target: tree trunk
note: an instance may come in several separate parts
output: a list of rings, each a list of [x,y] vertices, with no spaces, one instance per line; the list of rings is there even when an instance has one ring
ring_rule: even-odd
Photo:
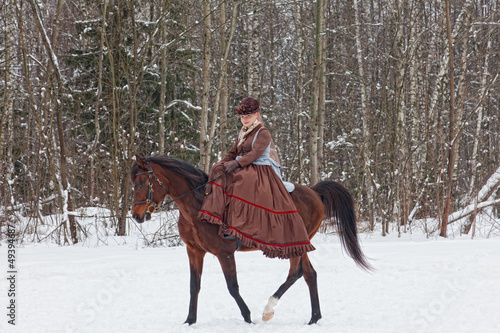
[[[122,160],[120,180],[121,180],[120,189],[120,206],[118,212],[118,221],[117,236],[123,236],[127,235],[127,226],[126,222],[127,216],[130,206],[130,188],[131,184],[129,178],[134,156],[138,114],[137,99],[139,93],[139,89],[144,73],[144,63],[145,52],[139,56],[139,39],[140,33],[138,32],[136,18],[136,2],[133,0],[127,4],[128,15],[130,16],[130,25],[132,41],[132,55],[134,60],[131,64],[125,63],[123,65],[127,74],[127,85],[129,88],[130,97],[128,101],[129,106],[128,123],[128,127],[124,126],[128,135],[121,139],[121,151]]]
[[[323,61],[324,59],[322,50],[324,44],[323,40],[324,26],[324,0],[316,0],[316,16],[315,39],[315,44],[314,65],[312,82],[311,95],[310,128],[309,150],[310,158],[310,184],[312,185],[316,184],[320,180],[319,173],[319,155],[318,150],[323,148],[322,147],[318,147],[320,130],[320,113],[324,111],[324,96],[325,92],[324,67]],[[320,103],[322,108],[320,110]]]
[[[94,124],[95,128],[95,136],[90,157],[90,195],[91,201],[95,195],[96,173],[96,167],[95,163],[97,159],[100,137],[100,117],[99,117],[101,102],[102,94],[103,64],[105,41],[106,27],[106,23],[107,3],[108,2],[104,1],[101,7],[101,13],[102,17],[100,29],[100,40],[99,51],[98,70],[97,93],[95,104]]]
[[[68,222],[71,239],[74,244],[78,242],[75,217],[72,215],[73,209],[71,186],[69,186],[67,171],[67,160],[62,119],[62,108],[64,104],[62,100],[64,96],[63,91],[63,79],[60,71],[57,53],[57,49],[54,48],[58,43],[61,16],[64,4],[64,0],[58,0],[56,10],[56,18],[52,30],[53,31],[51,41],[48,37],[40,16],[40,11],[37,4],[33,0],[29,0],[34,13],[35,22],[38,27],[47,53],[48,53],[50,62],[47,71],[48,74],[54,76],[57,86],[57,95],[52,97],[56,115],[57,134],[60,154],[59,159],[59,165],[60,179],[62,187],[62,192],[61,190],[63,205],[61,208],[63,211],[63,218]]]
[[[423,156],[423,159],[426,160],[428,156],[432,156],[432,155],[436,149],[432,144],[436,133],[441,132],[435,127],[438,123],[437,116],[438,118],[437,106],[440,98],[443,94],[443,84],[444,84],[447,72],[447,66],[449,69],[450,57],[448,46],[443,51],[443,55],[439,67],[440,69],[437,75],[433,92],[429,104],[429,114],[428,119],[430,123],[430,135],[428,147]],[[453,28],[451,35],[451,43],[454,44],[464,24],[465,17],[473,4],[473,0],[466,0]],[[444,3],[442,7],[446,7],[446,3]]]
[[[479,144],[481,136],[481,130],[483,122],[483,103],[481,103],[477,111],[477,116],[473,147],[471,158],[471,175],[466,200],[467,203],[470,203],[474,189],[476,181],[477,173],[477,166],[478,152]],[[487,45],[486,47],[483,68],[483,73],[481,77],[481,95],[485,95],[484,94],[487,88],[487,79],[489,75],[489,62],[492,45],[492,40],[493,30],[496,28],[492,25],[488,30],[486,38],[487,38]],[[496,13],[497,1],[493,1],[493,7],[491,10],[492,13]],[[479,50],[477,48],[475,54],[479,54]]]
[[[207,143],[205,148],[208,153],[206,159],[207,173],[210,168],[211,153],[212,147],[215,137],[217,125],[218,124],[217,119],[219,115],[221,107],[221,96],[223,89],[224,81],[227,80],[227,61],[229,54],[231,42],[233,37],[236,23],[236,19],[238,4],[235,4],[233,7],[231,25],[229,29],[229,35],[224,43],[224,47],[223,54],[219,71],[220,73],[217,88],[215,99],[214,108],[212,114],[210,130],[208,133]]]
[[[247,83],[248,87],[247,90],[248,96],[251,96],[255,98],[259,98],[259,81],[260,73],[259,58],[260,50],[259,39],[260,35],[259,24],[259,16],[257,13],[259,2],[259,0],[250,0],[247,2],[250,11],[248,15],[248,78]]]
[[[460,157],[460,152],[459,148],[461,140],[461,136],[460,125],[463,121],[464,110],[466,101],[466,92],[468,87],[467,74],[469,51],[468,49],[469,45],[469,33],[470,29],[465,29],[463,36],[461,37],[462,41],[462,53],[460,59],[460,75],[458,79],[455,100],[454,102],[456,111],[455,112],[455,136],[453,141],[455,152],[455,164],[453,177],[454,181],[457,177],[458,165]],[[467,14],[467,27],[470,26],[470,16]]]
[[[108,39],[105,34],[105,40],[109,64],[109,88],[111,92],[110,96],[111,112],[111,126],[110,134],[112,138],[111,148],[112,168],[112,189],[113,193],[112,198],[112,210],[117,216],[119,213],[119,183],[119,145],[120,127],[118,122],[120,117],[118,113],[120,109],[120,105],[117,88],[117,78],[114,46],[121,44],[121,28],[114,26],[114,34]],[[117,12],[117,18],[116,22],[121,22],[120,17],[120,9]]]
[[[166,100],[165,102],[166,94],[166,89],[167,67],[167,51],[165,47],[163,47],[161,51],[161,55],[160,70],[161,74],[160,91],[160,95],[159,116],[158,120],[159,126],[159,154],[165,154],[165,112]],[[167,32],[166,15],[168,3],[168,0],[164,0],[163,3],[162,15],[161,15],[162,43],[164,45],[168,42],[167,39]]]
[[[302,121],[303,117],[302,115],[303,111],[303,78],[304,66],[303,62],[304,50],[303,43],[304,45],[304,38],[303,34],[301,13],[302,9],[301,4],[295,1],[294,8],[294,17],[297,39],[297,74],[296,97],[296,112],[293,113],[296,117],[296,121],[297,141],[296,140],[298,154],[297,165],[297,178],[299,183],[303,184],[302,163],[303,158],[302,155],[303,149],[302,145],[303,135]]]
[[[412,17],[415,19],[409,24],[412,27],[409,42],[411,49],[408,59],[409,63],[410,93],[410,105],[411,125],[409,147],[413,151],[409,157],[409,164],[408,169],[410,180],[414,180],[410,184],[408,199],[411,202],[415,202],[416,186],[421,179],[423,173],[417,165],[424,165],[419,160],[421,150],[419,142],[419,130],[425,121],[425,117],[421,115],[421,107],[419,107],[418,96],[419,88],[418,83],[420,74],[418,65],[420,62],[417,41],[417,39],[421,31],[421,21],[417,15],[419,7],[419,0],[413,0],[412,7]],[[404,219],[408,224],[411,215],[410,206],[408,206],[408,217]],[[415,207],[419,204],[416,202]]]
[[[220,149],[222,155],[228,150],[227,134],[228,108],[229,99],[228,92],[228,73],[227,62],[224,62],[220,75],[222,76],[222,84],[220,94]],[[221,26],[220,43],[220,53],[225,54],[226,47],[228,42],[226,40],[226,35],[227,31],[226,26],[226,4],[225,0],[222,0],[220,7],[219,13],[219,25]],[[238,5],[239,4],[231,4],[235,7]]]
[[[397,228],[399,233],[401,226],[406,227],[408,212],[407,213],[408,194],[409,190],[408,185],[409,182],[408,177],[407,161],[408,153],[406,135],[406,109],[404,91],[406,65],[404,61],[404,55],[405,49],[403,37],[402,4],[399,0],[395,0],[391,3],[392,7],[394,25],[396,30],[393,47],[393,52],[396,63],[395,74],[395,115],[396,121],[395,132],[393,136],[394,140],[395,154],[393,155],[395,168],[396,172],[394,173],[396,190],[395,219],[397,223]],[[383,227],[382,234],[385,236],[388,231],[388,223]]]
[[[454,48],[451,33],[450,8],[449,0],[445,0],[446,14],[446,22],[449,58],[449,86],[450,90],[449,95],[449,105],[450,109],[449,114],[448,152],[447,180],[445,201],[440,234],[441,237],[447,237],[447,232],[448,216],[450,212],[451,200],[453,192],[453,177],[455,165],[456,152],[455,147],[456,142],[455,137],[456,130],[455,129],[455,111],[456,113],[454,100],[455,98],[454,63]]]
[[[203,34],[203,76],[202,74],[203,82],[201,119],[200,140],[200,169],[208,173],[210,166],[208,162],[210,153],[207,148],[208,140],[209,142],[208,131],[208,115],[210,92],[210,73],[211,51],[211,31],[210,0],[204,0],[203,3],[204,25]]]
[[[366,193],[368,206],[369,220],[371,230],[373,230],[375,222],[374,213],[374,189],[371,172],[371,158],[370,154],[371,146],[370,116],[368,108],[367,97],[363,59],[363,51],[361,41],[361,22],[358,2],[359,0],[353,0],[354,7],[355,25],[356,27],[355,32],[357,61],[358,63],[358,72],[360,84],[361,96],[363,139],[362,153],[365,171],[364,182]]]
[[[318,177],[317,181],[321,181],[321,171],[323,170],[322,166],[324,159],[324,136],[325,120],[326,88],[326,31],[325,18],[328,1],[323,0],[321,1],[320,16],[320,33],[319,37],[320,49],[319,75],[318,100],[318,152],[317,165],[318,169],[317,173]]]
[[[18,30],[19,32],[19,40],[22,56],[22,61],[23,79],[25,86],[27,98],[27,104],[30,115],[29,122],[33,124],[34,129],[30,129],[36,134],[32,144],[27,146],[34,151],[40,152],[38,156],[47,157],[48,145],[44,140],[45,138],[41,124],[43,124],[42,113],[42,108],[37,107],[32,84],[32,73],[29,64],[28,44],[25,39],[24,20],[22,3],[15,1]],[[38,181],[32,181],[27,190],[30,198],[33,198],[30,203],[29,207],[33,212],[30,217],[34,220],[35,227],[34,229],[36,233],[38,223],[43,223],[41,211],[42,204],[41,200],[42,182]],[[41,163],[37,163],[33,171],[34,175],[38,175],[38,179],[42,178],[43,171],[47,167]],[[52,163],[52,159],[48,159],[48,165]]]

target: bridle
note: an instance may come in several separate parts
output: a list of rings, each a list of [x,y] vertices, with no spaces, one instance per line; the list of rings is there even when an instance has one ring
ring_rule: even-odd
[[[136,174],[136,176],[148,174],[149,178],[149,188],[147,198],[146,200],[131,203],[134,205],[142,204],[146,203],[149,204],[147,211],[150,215],[151,214],[160,210],[167,206],[167,205],[171,203],[164,203],[156,204],[153,199],[154,190],[153,185],[153,175],[157,182],[161,185],[167,194],[169,194],[165,186],[161,180],[157,176],[151,166],[147,161],[148,171],[141,172]],[[150,209],[153,208],[153,210]]]
[[[146,200],[131,203],[134,205],[142,204],[146,203],[149,204],[147,211],[150,214],[160,211],[172,203],[207,185],[225,175],[228,172],[223,172],[218,176],[182,195],[174,199],[167,201],[163,201],[158,204],[154,202],[153,197],[154,192],[153,183],[153,177],[163,188],[168,195],[168,191],[163,183],[157,176],[154,171],[149,162],[146,162],[148,167],[148,171],[141,172],[136,174],[136,176],[148,174],[149,178],[149,186],[147,198]]]

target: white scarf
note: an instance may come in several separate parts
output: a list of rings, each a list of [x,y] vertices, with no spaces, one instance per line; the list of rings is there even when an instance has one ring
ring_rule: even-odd
[[[238,138],[239,141],[237,146],[240,147],[243,143],[245,140],[247,135],[252,132],[252,130],[262,123],[257,119],[256,119],[254,123],[251,126],[247,127],[243,126],[239,133]]]

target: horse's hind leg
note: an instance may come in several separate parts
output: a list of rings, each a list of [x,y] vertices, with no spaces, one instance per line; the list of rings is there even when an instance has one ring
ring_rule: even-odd
[[[317,274],[312,265],[306,253],[302,257],[302,265],[304,272],[304,278],[309,288],[310,296],[311,300],[312,314],[311,319],[308,325],[315,324],[322,317],[321,314],[320,308],[318,291],[317,282]]]
[[[278,301],[282,296],[297,280],[301,278],[304,272],[302,262],[302,258],[291,258],[290,261],[290,268],[288,276],[286,280],[270,298],[267,304],[264,309],[262,319],[265,321],[272,319],[274,315],[274,307],[277,305]]]
[[[239,292],[239,286],[237,280],[236,269],[236,265],[234,256],[234,252],[230,253],[222,253],[217,256],[221,265],[226,281],[228,289],[231,295],[235,300],[240,309],[242,315],[244,319],[247,323],[252,323],[250,311],[248,307],[242,298]]]

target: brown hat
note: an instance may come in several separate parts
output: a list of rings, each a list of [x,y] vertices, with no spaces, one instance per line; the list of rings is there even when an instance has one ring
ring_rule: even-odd
[[[240,115],[243,115],[252,114],[260,111],[260,103],[258,99],[250,97],[245,97],[241,102],[239,106],[236,109],[236,113]]]

